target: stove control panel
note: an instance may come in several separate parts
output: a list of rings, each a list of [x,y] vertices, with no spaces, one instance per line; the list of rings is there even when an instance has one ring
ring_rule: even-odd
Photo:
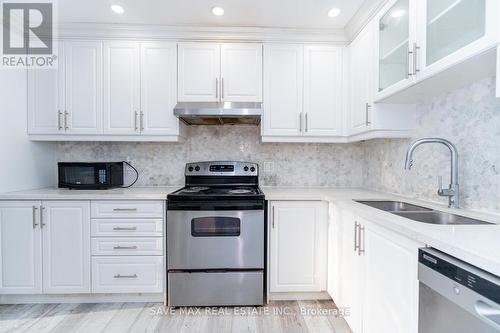
[[[212,162],[200,162],[190,163],[186,164],[185,173],[186,176],[258,176],[258,164],[250,162],[222,161],[216,161]]]

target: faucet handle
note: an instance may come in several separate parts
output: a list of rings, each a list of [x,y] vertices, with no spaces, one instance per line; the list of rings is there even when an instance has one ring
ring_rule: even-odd
[[[438,181],[438,192],[441,193],[443,192],[442,180],[442,176],[439,176],[437,177]]]

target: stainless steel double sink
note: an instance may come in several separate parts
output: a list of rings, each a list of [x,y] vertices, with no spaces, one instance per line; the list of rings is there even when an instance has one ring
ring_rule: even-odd
[[[424,223],[444,225],[491,225],[492,223],[480,220],[470,218],[450,213],[435,210],[399,201],[383,201],[367,200],[363,201],[359,200],[354,200],[357,202],[384,211],[406,218],[416,221]]]

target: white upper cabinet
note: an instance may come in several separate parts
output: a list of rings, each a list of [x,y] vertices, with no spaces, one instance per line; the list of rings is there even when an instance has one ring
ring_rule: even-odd
[[[304,48],[304,135],[311,136],[338,136],[342,134],[342,62],[343,47],[333,46],[312,46],[306,45]]]
[[[349,111],[348,115],[349,131],[353,135],[370,129],[371,125],[370,113],[373,107],[374,71],[374,31],[372,22],[369,23],[349,46]]]
[[[433,96],[441,92],[457,88],[484,76],[493,75],[495,63],[494,51],[498,42],[499,31],[498,27],[499,9],[500,3],[496,0],[391,0],[376,17],[379,25],[379,32],[377,36],[377,49],[379,53],[378,72],[378,91],[375,97],[375,102],[406,103],[413,103]],[[424,84],[414,84],[432,78]]]
[[[102,134],[102,43],[91,41],[71,41],[64,43],[65,63],[65,105],[63,118],[65,122],[66,132],[73,134]]]
[[[214,43],[178,43],[178,102],[187,102],[208,101],[212,102],[219,101],[220,97],[220,44]]]
[[[183,102],[215,102],[219,101],[236,102],[257,102],[262,101],[262,45],[249,43],[229,43],[225,44],[211,43],[178,43],[178,101]]]
[[[43,238],[43,289],[45,294],[82,293],[90,293],[90,201],[47,201],[42,203],[42,214],[41,227]]]
[[[64,102],[64,96],[63,92],[64,86],[64,71],[63,64],[59,64],[59,69],[32,69],[28,70],[27,88],[28,98],[28,134],[62,134],[66,131],[63,124]],[[62,44],[59,45],[59,56],[61,56],[62,48]]]
[[[378,32],[376,36],[378,53],[378,88],[379,96],[387,95],[411,85],[415,82],[415,74],[413,64],[415,60],[414,54],[416,50],[415,43],[415,28],[416,12],[414,0],[391,0],[387,4],[376,17],[378,25]]]
[[[444,0],[438,1],[432,0],[418,1],[418,39],[417,43],[419,50],[417,68],[422,78],[432,75],[444,69],[457,62],[478,54],[497,43],[498,25],[498,0]]]
[[[85,41],[68,40],[59,43],[59,59],[58,68],[54,70],[28,70],[28,133],[33,140],[136,141],[178,141],[180,133],[179,121],[173,114],[173,109],[177,101],[177,44],[172,42],[98,41]]]
[[[140,80],[140,66],[139,62],[140,52],[140,47],[139,42],[117,41],[104,42],[104,134],[130,135],[139,134]]]
[[[64,88],[65,90],[65,74],[64,61],[59,61],[57,69],[29,69],[27,79],[27,88],[28,128],[28,134],[64,134],[65,130],[64,121],[65,99]],[[59,59],[64,59],[64,43],[59,41],[58,52]]]
[[[317,292],[326,290],[326,266],[328,205],[323,202],[282,201],[284,202],[273,202],[271,206],[272,212],[270,238],[270,292]]]
[[[141,103],[139,125],[142,134],[151,135],[176,135],[178,132],[179,121],[173,114],[173,109],[177,100],[177,68],[176,64],[177,52],[177,47],[176,43],[161,42],[141,43]]]
[[[315,140],[314,137],[338,137],[343,134],[342,117],[342,78],[343,47],[289,44],[264,44],[264,109],[262,134],[266,141],[283,140],[278,137],[288,137],[293,141],[302,141]]]
[[[240,44],[236,43],[232,44],[221,44],[221,69],[220,86],[221,84],[220,96],[222,101],[237,102],[262,102],[262,44]]]
[[[282,44],[264,44],[264,108],[262,132],[263,136],[298,136],[302,135],[303,129],[302,123],[303,101],[303,72],[304,62],[302,45]]]
[[[41,231],[39,227],[39,212],[40,202],[32,202],[28,201],[18,202],[12,202],[6,201],[0,203],[0,256],[1,260],[0,267],[0,294],[38,294],[42,292],[42,262]]]

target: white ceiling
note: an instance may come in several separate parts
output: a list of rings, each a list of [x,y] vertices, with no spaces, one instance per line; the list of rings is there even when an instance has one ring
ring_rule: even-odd
[[[102,23],[153,24],[172,25],[259,27],[310,28],[331,29],[344,28],[347,23],[365,0],[115,0],[58,0],[59,23],[87,22]],[[213,16],[210,9],[214,6],[224,7],[225,15],[221,17]],[[110,4],[118,4],[124,7],[125,13],[121,15],[115,13],[110,10]],[[340,15],[334,18],[328,17],[327,12],[334,7],[340,8],[342,11]]]

